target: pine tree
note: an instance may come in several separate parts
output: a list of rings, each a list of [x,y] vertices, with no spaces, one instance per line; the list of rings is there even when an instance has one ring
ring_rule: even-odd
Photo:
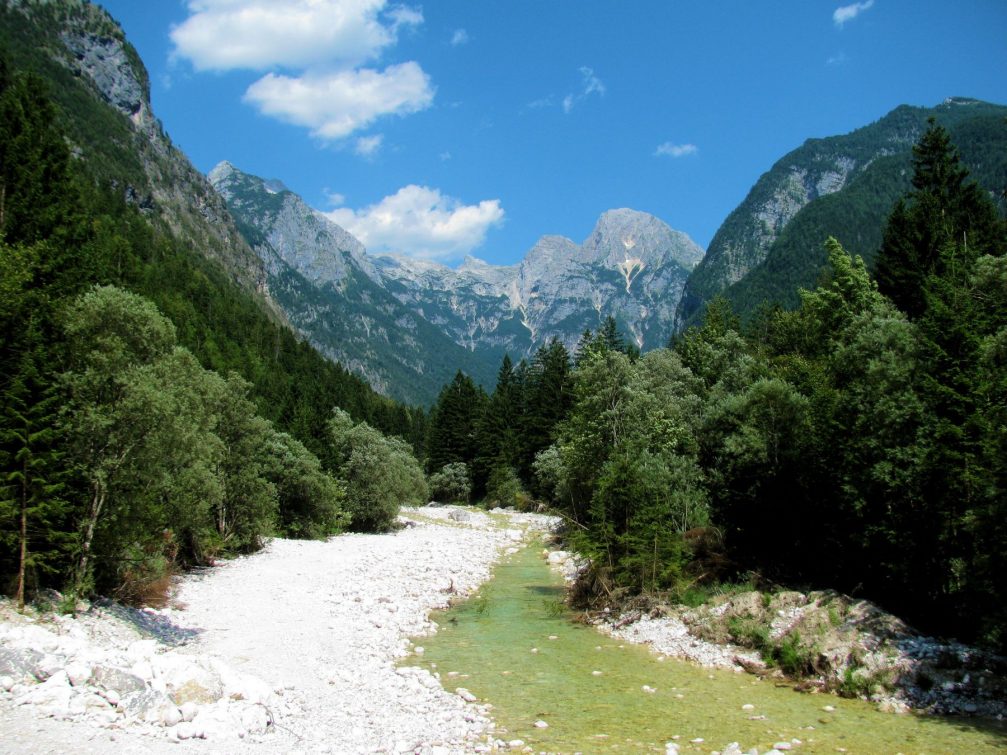
[[[471,464],[476,454],[476,432],[478,419],[482,416],[487,399],[485,392],[474,384],[471,378],[459,370],[452,382],[441,391],[430,418],[427,448],[427,472],[437,472],[448,464],[456,462]]]
[[[525,394],[525,409],[522,427],[519,461],[519,475],[529,485],[533,480],[532,465],[536,455],[556,440],[556,429],[559,422],[567,416],[573,401],[570,356],[560,340],[554,338],[549,345],[540,347],[536,353],[530,366]]]
[[[519,452],[519,429],[522,418],[520,387],[509,355],[505,355],[498,373],[497,384],[482,416],[477,423],[476,443],[477,451],[472,463],[472,478],[473,492],[477,498],[482,495],[494,467],[501,466],[513,467],[517,464]]]
[[[24,608],[29,576],[38,572],[53,572],[60,558],[66,555],[72,534],[63,529],[69,505],[63,496],[65,473],[54,427],[60,402],[51,382],[38,373],[38,354],[30,352],[22,357],[19,371],[3,393],[4,408],[0,433],[5,484],[0,489],[0,518],[13,523],[14,527],[5,527],[4,547],[16,546],[17,577],[16,600],[20,611]]]
[[[947,131],[931,117],[929,128],[914,147],[912,190],[905,201],[900,199],[889,217],[876,263],[875,274],[880,290],[913,320],[920,317],[926,309],[926,281],[930,275],[942,276],[948,263],[974,260],[978,250],[998,255],[1007,251],[1003,224],[992,201],[969,176]]]

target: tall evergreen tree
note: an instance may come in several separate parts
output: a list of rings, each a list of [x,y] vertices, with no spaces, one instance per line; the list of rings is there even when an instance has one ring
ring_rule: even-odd
[[[477,424],[483,413],[487,398],[485,392],[474,384],[471,378],[459,370],[452,382],[441,391],[430,418],[427,446],[427,472],[437,472],[449,463],[461,462],[470,465],[477,454],[476,438]]]
[[[998,255],[1007,251],[1003,223],[992,201],[975,182],[971,181],[948,132],[931,118],[929,127],[913,149],[914,172],[911,191],[906,200],[900,200],[890,215],[876,263],[875,274],[880,290],[911,318],[918,318],[926,309],[926,281],[930,275],[942,276],[948,264],[975,258],[978,250]]]
[[[472,464],[472,478],[473,492],[477,499],[482,495],[493,469],[498,466],[515,467],[519,456],[519,430],[522,417],[522,405],[521,388],[509,355],[504,355],[498,374],[496,386],[477,425],[476,441],[477,451]]]

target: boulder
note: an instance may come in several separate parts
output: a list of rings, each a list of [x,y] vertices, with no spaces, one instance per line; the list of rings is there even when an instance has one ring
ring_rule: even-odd
[[[174,669],[165,679],[169,694],[176,704],[181,705],[188,702],[199,703],[211,703],[222,697],[224,693],[224,688],[220,676],[213,671],[194,664]]]
[[[69,679],[65,672],[61,671],[52,675],[44,682],[32,688],[16,700],[19,705],[32,705],[37,706],[49,716],[64,716],[69,715],[70,703],[73,694]]]
[[[91,680],[94,685],[102,687],[107,690],[114,691],[122,698],[132,694],[147,690],[147,686],[144,680],[119,668],[103,665],[97,665],[92,671]]]
[[[141,691],[137,691],[123,696],[120,702],[120,706],[129,717],[154,722],[160,722],[162,712],[167,709],[175,707],[173,702],[164,694],[154,690],[145,689]]]
[[[457,522],[468,522],[472,521],[473,517],[471,513],[462,509],[454,509],[449,514],[449,518]]]
[[[30,648],[12,648],[0,647],[0,676],[9,676],[16,681],[32,681],[41,680],[39,665],[43,658],[43,654]]]

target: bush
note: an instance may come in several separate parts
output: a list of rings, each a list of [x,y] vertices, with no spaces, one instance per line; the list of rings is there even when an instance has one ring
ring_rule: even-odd
[[[468,503],[472,487],[467,465],[461,462],[454,462],[446,465],[439,471],[430,476],[429,481],[430,492],[434,500],[451,503]]]
[[[498,507],[513,507],[523,510],[529,508],[531,500],[524,490],[514,469],[508,466],[498,466],[491,471],[487,485],[487,490],[485,502],[487,508]]]

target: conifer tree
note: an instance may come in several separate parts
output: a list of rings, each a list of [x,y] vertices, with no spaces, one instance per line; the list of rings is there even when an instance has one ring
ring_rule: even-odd
[[[471,378],[459,370],[452,382],[443,389],[431,414],[427,447],[427,472],[436,472],[448,464],[459,462],[471,464],[477,452],[476,443],[477,423],[483,412],[487,398],[485,392],[474,384]]]

